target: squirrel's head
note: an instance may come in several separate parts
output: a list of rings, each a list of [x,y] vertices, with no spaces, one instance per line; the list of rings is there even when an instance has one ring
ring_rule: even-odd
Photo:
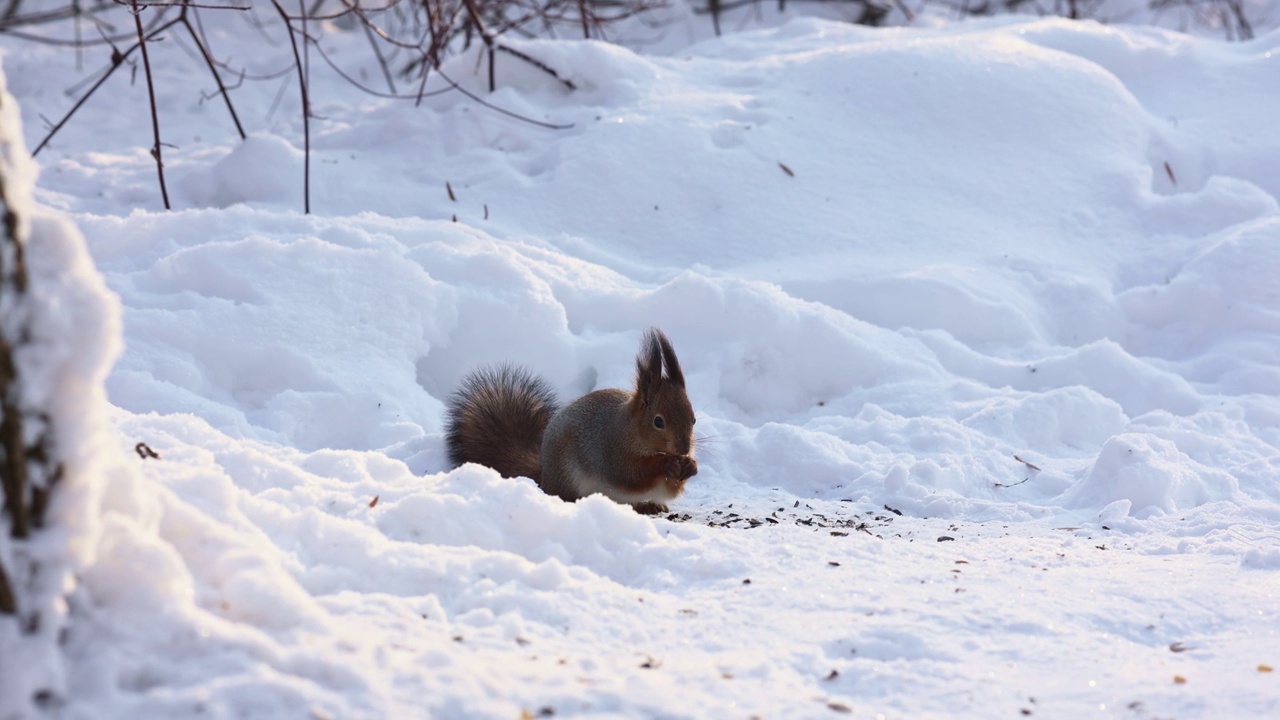
[[[637,432],[645,441],[646,446],[662,453],[681,456],[691,454],[693,449],[693,429],[695,417],[685,389],[685,381],[677,356],[668,338],[658,328],[650,328],[645,334],[637,360],[637,384],[632,413]]]

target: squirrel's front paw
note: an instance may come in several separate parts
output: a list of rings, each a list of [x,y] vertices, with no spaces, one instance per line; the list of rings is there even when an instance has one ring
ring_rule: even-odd
[[[697,473],[697,462],[690,456],[682,456],[668,455],[664,465],[664,475],[669,478],[683,481],[691,477]]]
[[[681,480],[686,480],[693,477],[698,473],[698,462],[691,457],[686,455],[668,455],[666,465],[663,466],[663,474],[670,478]]]
[[[681,480],[685,480],[697,474],[698,470],[698,465],[696,460],[692,457],[687,455],[678,457],[679,463],[679,473],[674,476]]]

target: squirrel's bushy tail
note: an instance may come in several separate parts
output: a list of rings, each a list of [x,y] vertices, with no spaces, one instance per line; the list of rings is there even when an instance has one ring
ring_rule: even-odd
[[[477,370],[468,376],[449,400],[446,433],[448,458],[453,468],[470,461],[492,468],[505,477],[526,476],[538,481],[541,471],[540,453],[544,431],[558,407],[554,392],[545,381],[516,366],[505,364],[496,367]]]

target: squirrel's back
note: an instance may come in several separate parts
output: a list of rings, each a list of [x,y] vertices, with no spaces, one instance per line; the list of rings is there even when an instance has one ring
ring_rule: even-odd
[[[568,404],[554,416],[544,435],[542,444],[543,474],[538,482],[544,491],[570,501],[599,491],[621,502],[627,502],[616,495],[610,482],[616,473],[616,464],[626,459],[629,449],[625,442],[629,435],[631,394],[619,389],[600,389],[588,393]]]
[[[480,369],[469,375],[449,400],[446,437],[448,459],[453,468],[470,461],[492,468],[505,477],[526,476],[538,481],[541,474],[541,446],[546,427],[559,408],[554,391],[545,381],[514,365],[505,364],[496,367]]]

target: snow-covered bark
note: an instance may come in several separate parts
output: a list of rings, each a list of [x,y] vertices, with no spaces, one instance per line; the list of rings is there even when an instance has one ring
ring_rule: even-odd
[[[19,111],[0,72],[0,268],[0,471],[4,501],[0,517],[0,720],[31,716],[40,704],[57,702],[65,683],[59,643],[68,618],[67,599],[76,590],[75,573],[91,558],[96,530],[96,509],[103,482],[95,457],[103,452],[105,397],[102,382],[119,345],[118,304],[93,267],[79,232],[71,223],[35,206],[32,195],[37,171],[23,144]]]

